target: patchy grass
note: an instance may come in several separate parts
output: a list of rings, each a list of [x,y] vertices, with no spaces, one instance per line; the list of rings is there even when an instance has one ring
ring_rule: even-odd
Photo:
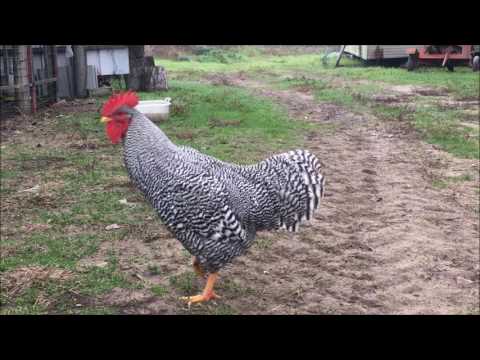
[[[346,58],[342,62],[343,67],[335,68],[323,66],[321,59],[323,54],[309,54],[273,56],[258,51],[242,57],[232,64],[224,64],[213,59],[207,63],[196,61],[195,57],[188,63],[160,59],[156,61],[171,71],[174,77],[199,79],[209,74],[244,72],[267,81],[274,87],[304,89],[312,92],[317,100],[334,103],[346,107],[354,111],[372,111],[387,118],[397,119],[403,110],[392,106],[388,107],[374,103],[368,97],[374,94],[385,94],[385,85],[414,85],[437,89],[458,99],[479,99],[480,78],[467,67],[459,67],[452,73],[442,68],[420,68],[412,73],[400,68],[369,66],[361,66],[359,62]],[[455,110],[446,111],[433,105],[411,114],[409,119],[416,129],[420,131],[426,140],[459,157],[478,158],[478,130],[458,125],[460,120],[465,118],[464,114],[460,114]],[[413,100],[420,101],[420,97],[416,96]]]
[[[265,249],[265,250],[269,248],[273,245],[273,240],[269,238],[267,238],[257,237],[256,242],[255,240],[254,246],[255,246],[261,249]]]
[[[166,295],[170,292],[169,289],[163,286],[159,285],[155,285],[150,288],[151,292],[157,296],[162,297]]]
[[[445,110],[432,103],[433,97],[413,95],[413,101],[425,104],[409,114],[400,106],[386,106],[369,99],[373,94],[389,94],[387,85],[415,85],[435,89],[456,99],[478,100],[480,84],[479,76],[466,67],[459,67],[452,73],[442,68],[420,68],[413,72],[409,72],[401,68],[370,66],[361,66],[359,62],[346,58],[341,62],[344,66],[337,68],[324,66],[321,61],[323,54],[309,54],[274,56],[258,52],[240,56],[233,62],[226,64],[212,56],[208,62],[200,61],[194,56],[189,63],[160,59],[156,61],[171,71],[174,77],[199,79],[210,74],[244,72],[268,82],[275,88],[293,88],[306,90],[312,92],[317,100],[337,104],[358,112],[370,111],[387,119],[401,119],[404,114],[412,124],[423,136],[426,141],[435,144],[457,156],[467,158],[479,158],[479,142],[478,129],[459,125],[466,116],[456,109]],[[221,153],[221,143],[228,140],[228,131],[215,140],[219,143],[218,148],[211,151],[216,154]],[[179,134],[193,140],[198,134],[195,130]],[[198,144],[208,152],[208,145]],[[215,50],[218,57],[224,50]]]
[[[28,241],[24,243],[19,248],[15,255],[0,258],[0,271],[6,271],[21,266],[30,266],[34,265],[51,266],[55,266],[63,268],[73,268],[78,260],[95,252],[98,245],[98,241],[94,235],[88,235],[84,234],[76,235],[61,235],[52,231],[44,233],[38,233],[29,237]]]
[[[150,275],[158,275],[160,274],[160,270],[158,266],[159,265],[148,265],[147,269]]]
[[[413,72],[409,72],[404,69],[398,68],[391,68],[373,66],[369,67],[344,67],[337,69],[337,74],[345,79],[356,80],[369,80],[375,82],[382,82],[391,84],[406,85],[423,85],[423,86],[440,88],[444,87],[458,98],[478,98],[479,81],[478,76],[467,67],[457,67],[454,73],[449,72],[442,68],[421,68]]]
[[[79,261],[97,257],[101,249],[114,247],[134,232],[136,241],[147,246],[157,239],[161,228],[153,211],[130,183],[124,169],[121,146],[113,146],[108,142],[97,111],[103,99],[98,100],[76,111],[74,107],[51,109],[33,121],[15,124],[17,130],[2,137],[0,182],[1,194],[1,240],[0,277],[3,283],[22,270],[49,269],[69,272],[69,277],[61,280],[49,277],[36,277],[24,283],[12,282],[12,290],[0,292],[0,314],[95,314],[118,313],[118,308],[102,302],[102,296],[117,288],[140,288],[144,283],[130,278],[120,268],[117,254],[110,255],[106,266],[79,267]],[[251,50],[244,49],[238,56],[221,52],[199,55],[188,61],[157,60],[172,74],[169,92],[139,94],[142,99],[171,97],[173,101],[171,118],[160,126],[174,142],[189,145],[223,160],[244,163],[257,161],[272,153],[299,147],[312,126],[290,120],[283,109],[264,99],[237,88],[196,83],[191,81],[213,73],[245,72],[268,81],[274,86],[304,88],[313,92],[317,100],[337,103],[357,111],[371,111],[388,119],[404,119],[412,122],[430,142],[434,143],[459,156],[478,158],[478,131],[458,125],[464,115],[456,110],[445,110],[428,103],[413,113],[406,113],[403,108],[374,105],[365,95],[381,92],[385,84],[415,84],[444,87],[458,98],[478,97],[478,76],[458,67],[453,75],[441,69],[422,69],[411,74],[401,69],[365,68],[354,65],[335,69],[323,67],[320,54],[274,56]],[[188,271],[166,278],[166,284],[153,286],[149,289],[160,298],[175,291],[185,295],[196,295],[204,284],[193,272]],[[241,296],[253,294],[252,290],[227,280],[219,283],[219,294]],[[225,305],[207,308],[209,314],[234,314],[235,310]],[[456,181],[469,181],[472,175],[466,174],[456,178],[439,180],[437,187]],[[266,239],[260,239],[255,245],[268,250],[272,243]],[[149,275],[161,275],[159,266],[151,265],[148,269]],[[331,132],[333,128],[316,126],[314,131]],[[106,226],[117,223],[121,229],[107,231]],[[350,82],[345,79],[368,80],[372,83]],[[134,207],[121,203],[124,198]],[[185,252],[185,260],[191,256]]]
[[[440,179],[436,179],[432,181],[432,185],[436,188],[442,189],[446,188],[452,183],[456,183],[475,180],[471,174],[466,173],[458,176],[451,176]],[[478,190],[477,188],[477,192],[478,194]]]
[[[277,80],[272,83],[278,88],[291,88],[307,90],[313,93],[317,101],[332,103],[346,107],[351,111],[364,113],[369,112],[387,121],[393,120],[408,121],[419,131],[427,142],[437,145],[446,151],[463,158],[479,158],[479,135],[478,128],[462,126],[462,121],[468,121],[468,115],[458,109],[444,109],[435,102],[435,97],[428,97],[413,95],[412,99],[417,105],[415,111],[409,110],[401,104],[390,104],[386,105],[376,102],[374,96],[385,92],[383,84],[373,83],[340,83],[333,78],[328,78],[320,80],[302,76]],[[442,75],[438,78],[445,81],[436,80],[445,87],[449,84]],[[393,69],[384,69],[377,71],[390,73]]]
[[[179,144],[187,144],[196,148],[201,151],[224,160],[240,163],[251,163],[264,157],[266,153],[294,147],[301,143],[301,135],[309,129],[308,125],[289,120],[283,110],[266,99],[254,97],[245,90],[223,86],[217,86],[181,81],[171,81],[170,90],[161,94],[153,93],[141,94],[141,99],[149,99],[168,96],[172,98],[173,110],[170,120],[160,125],[166,134]],[[252,143],[256,146],[246,146]]]
[[[196,274],[192,272],[188,271],[181,274],[169,277],[169,281],[170,285],[177,290],[182,294],[187,295],[194,295],[195,290],[198,290],[195,282]]]
[[[443,87],[457,98],[478,98],[479,80],[478,75],[474,73],[467,67],[456,67],[455,72],[451,73],[442,68],[420,68],[410,73],[405,69],[392,67],[364,66],[358,61],[343,57],[341,67],[335,68],[323,65],[322,61],[323,53],[275,56],[266,54],[259,51],[254,51],[255,47],[244,47],[248,49],[241,50],[233,61],[226,61],[221,59],[231,57],[232,51],[215,50],[215,56],[208,57],[208,62],[201,57],[192,56],[190,61],[180,61],[157,58],[156,63],[163,66],[171,72],[173,77],[197,79],[211,73],[223,73],[246,72],[257,75],[265,74],[278,78],[278,76],[294,75],[299,72],[304,76],[312,76],[324,78],[340,78],[347,81],[356,80],[368,80],[373,82],[403,85],[419,85],[431,87]]]
[[[156,64],[163,66],[176,75],[201,76],[211,73],[229,73],[241,71],[252,73],[257,72],[290,69],[305,69],[307,68],[312,69],[317,66],[321,66],[320,57],[315,54],[275,56],[258,54],[257,56],[243,56],[235,62],[227,64],[220,61],[212,61],[211,57],[209,61],[197,61],[202,58],[191,57],[191,61],[180,61],[156,58]]]
[[[236,315],[238,314],[236,310],[230,306],[229,306],[226,304],[219,304],[219,305],[214,307],[209,313],[211,315]]]
[[[107,139],[97,111],[101,104],[99,100],[77,112],[71,108],[53,110],[44,116],[41,127],[32,125],[34,121],[17,124],[17,132],[2,138],[1,189],[1,243],[0,276],[7,277],[21,268],[43,267],[67,270],[73,274],[67,281],[60,283],[46,279],[38,279],[16,295],[2,293],[0,310],[2,314],[25,313],[116,313],[115,307],[100,302],[101,296],[115,288],[134,288],[143,286],[141,282],[127,278],[119,268],[117,254],[110,255],[107,266],[78,267],[80,261],[96,256],[101,247],[121,241],[133,230],[139,242],[148,243],[159,237],[152,233],[155,214],[140,194],[130,183],[124,169],[121,146],[111,145]],[[285,111],[267,100],[255,97],[242,90],[183,81],[171,81],[171,89],[166,93],[140,93],[142,99],[170,96],[173,100],[173,113],[169,120],[159,125],[175,142],[189,145],[224,160],[242,163],[250,163],[261,159],[267,154],[300,146],[308,127],[296,124],[287,117]],[[161,296],[174,290],[190,295],[198,291],[194,273],[189,272],[171,277],[168,285],[150,288],[154,294]],[[159,275],[160,269],[152,264],[148,270],[151,275]],[[107,231],[106,226],[117,223],[121,229]],[[121,199],[127,199],[128,205],[121,203]]]
[[[420,130],[426,140],[431,143],[439,145],[443,149],[459,157],[468,158],[473,158],[478,159],[480,155],[479,142],[480,140],[478,130],[461,126],[461,122],[463,114],[457,110],[445,110],[434,107],[419,108],[413,115],[413,119],[415,127]]]

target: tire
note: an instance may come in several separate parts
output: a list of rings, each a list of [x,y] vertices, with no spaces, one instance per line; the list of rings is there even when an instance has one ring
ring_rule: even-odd
[[[417,66],[417,59],[415,55],[409,55],[407,60],[406,67],[408,71],[413,71]]]
[[[449,72],[453,72],[454,70],[454,65],[452,61],[448,60],[446,66]]]
[[[472,70],[475,71],[480,71],[480,57],[479,55],[475,55],[472,62]]]

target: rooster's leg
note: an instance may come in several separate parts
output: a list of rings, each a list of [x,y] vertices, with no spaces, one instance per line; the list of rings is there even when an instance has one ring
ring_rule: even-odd
[[[189,305],[193,303],[202,302],[207,301],[211,299],[220,298],[213,290],[214,285],[218,277],[218,273],[211,273],[213,274],[209,274],[206,285],[201,295],[192,296],[188,297],[183,297],[180,299],[187,301]]]
[[[196,257],[193,257],[193,261],[192,265],[195,272],[199,277],[205,278],[205,274],[203,270],[202,270]]]

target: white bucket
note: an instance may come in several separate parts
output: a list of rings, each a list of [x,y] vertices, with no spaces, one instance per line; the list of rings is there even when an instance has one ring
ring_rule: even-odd
[[[153,100],[139,101],[139,102],[135,109],[146,115],[150,120],[155,121],[163,121],[168,119],[171,102],[171,98],[166,98],[162,100]]]

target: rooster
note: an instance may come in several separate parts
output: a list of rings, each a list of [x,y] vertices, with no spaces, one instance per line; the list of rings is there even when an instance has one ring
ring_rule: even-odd
[[[254,165],[242,166],[221,161],[187,146],[176,146],[161,129],[135,108],[138,103],[138,97],[134,92],[128,91],[111,96],[102,107],[101,119],[106,125],[106,134],[114,144],[124,142],[124,161],[129,177],[156,211],[162,221],[193,257],[193,268],[198,275],[208,279],[201,295],[182,297],[189,304],[207,301],[219,297],[213,290],[220,269],[231,262],[236,257],[244,254],[254,241],[257,231],[284,229],[295,232],[300,222],[311,218],[324,194],[325,177],[319,173],[320,163],[316,156],[305,150],[297,150],[275,155]]]

